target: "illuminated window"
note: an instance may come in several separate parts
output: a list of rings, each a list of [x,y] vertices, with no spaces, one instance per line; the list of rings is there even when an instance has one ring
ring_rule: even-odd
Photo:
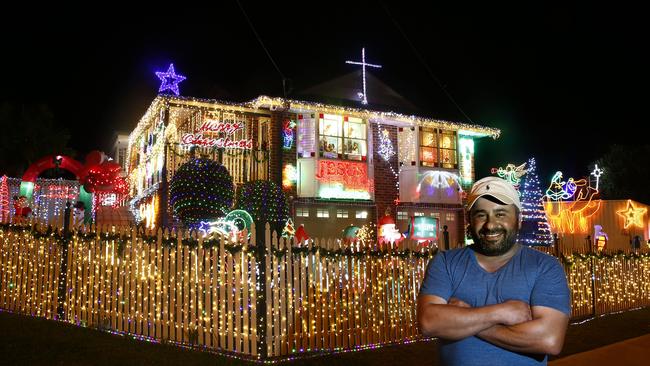
[[[455,221],[455,213],[446,213],[445,217],[447,222]]]
[[[298,114],[297,131],[297,152],[299,157],[307,158],[312,156],[316,152],[315,127],[315,121],[314,114]]]
[[[296,208],[296,217],[309,217],[309,208],[303,207],[300,207]]]
[[[358,219],[367,219],[368,215],[368,211],[364,211],[366,210],[362,211],[356,211],[356,216],[354,216]]]
[[[319,156],[327,158],[336,158],[361,161],[365,160],[367,153],[367,133],[365,121],[359,118],[329,114],[321,114],[319,120]]]
[[[426,128],[421,128],[420,139],[420,165],[425,166],[435,167],[438,160],[437,144],[437,140],[436,129]]]
[[[420,216],[424,216],[424,213],[422,212],[414,212],[414,213],[413,215],[417,217]]]
[[[429,215],[432,217],[436,218],[440,218],[440,213],[438,212],[431,212]]]
[[[407,220],[408,218],[408,212],[404,211],[398,211],[397,214],[397,220]]]
[[[337,209],[337,218],[348,218],[348,210]]]
[[[457,160],[457,151],[456,132],[433,128],[420,127],[420,143],[419,147],[420,153],[420,162],[421,166],[434,167],[440,167],[454,169],[458,167]]]
[[[324,209],[321,208],[317,209],[317,217],[320,218],[329,218],[329,211],[328,209]]]

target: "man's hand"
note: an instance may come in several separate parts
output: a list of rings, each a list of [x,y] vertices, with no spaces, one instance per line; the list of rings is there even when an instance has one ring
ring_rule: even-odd
[[[501,323],[505,325],[513,325],[521,323],[532,320],[532,315],[530,306],[526,303],[522,301],[514,300],[509,300],[501,304]]]
[[[471,306],[467,303],[457,298],[453,297],[451,297],[448,302],[447,304],[450,305],[467,308],[471,308]]]

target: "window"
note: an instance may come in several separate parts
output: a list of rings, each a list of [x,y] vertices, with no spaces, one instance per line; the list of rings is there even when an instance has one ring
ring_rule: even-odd
[[[430,215],[432,217],[437,218],[439,219],[440,217],[440,213],[438,212],[431,212]]]
[[[414,213],[413,215],[417,217],[422,216],[424,216],[424,213],[422,212],[414,212]]]
[[[329,210],[327,209],[318,208],[317,211],[317,217],[320,218],[329,218]]]
[[[348,218],[348,210],[337,209],[337,218]]]
[[[356,216],[354,216],[358,219],[367,219],[368,215],[368,211],[364,211],[366,210],[362,211],[356,211]]]
[[[457,168],[457,157],[456,134],[455,132],[449,131],[440,130],[439,139],[440,137],[440,163],[443,168]]]
[[[258,144],[257,148],[260,150],[268,150],[269,146],[268,144],[269,138],[269,120],[260,118],[258,122],[258,138],[257,140]]]
[[[445,218],[447,222],[451,222],[455,221],[455,213],[446,213]]]
[[[457,153],[456,132],[433,128],[420,127],[420,143],[419,147],[420,153],[420,162],[421,166],[434,167],[440,167],[454,169],[458,167],[457,160]]]
[[[313,156],[315,153],[316,140],[315,142],[315,119],[313,114],[308,115],[298,114],[297,132],[297,152],[299,157],[306,158]]]
[[[309,208],[303,207],[300,207],[296,208],[296,217],[309,217]]]
[[[319,156],[326,158],[337,158],[361,161],[365,161],[367,154],[367,137],[366,124],[362,119],[353,117],[328,114],[321,114],[319,120]]]
[[[420,165],[425,166],[435,167],[438,161],[437,150],[437,142],[436,129],[421,128],[420,141]]]
[[[404,211],[398,211],[397,214],[397,220],[407,220],[408,218],[408,212]]]

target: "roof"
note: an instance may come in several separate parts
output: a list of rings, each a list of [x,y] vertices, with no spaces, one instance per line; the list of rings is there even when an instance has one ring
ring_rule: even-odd
[[[400,126],[419,126],[441,128],[453,131],[458,131],[459,135],[475,137],[491,137],[495,139],[499,137],[501,132],[499,129],[473,124],[447,121],[423,116],[371,109],[366,106],[362,108],[349,106],[297,100],[262,95],[250,101],[241,103],[199,98],[174,96],[170,95],[158,95],[149,107],[146,112],[130,135],[131,139],[138,135],[141,131],[150,121],[153,114],[161,103],[192,106],[199,108],[223,108],[244,112],[265,114],[259,109],[267,109],[271,111],[284,110],[298,113],[319,111],[323,113],[344,114],[369,120],[371,122],[378,122]],[[392,95],[390,87],[386,90],[387,96],[400,97],[396,94]]]

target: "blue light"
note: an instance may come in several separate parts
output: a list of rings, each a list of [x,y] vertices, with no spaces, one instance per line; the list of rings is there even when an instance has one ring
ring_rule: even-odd
[[[156,72],[157,77],[162,81],[161,85],[159,89],[159,93],[163,92],[167,90],[171,90],[174,94],[178,96],[179,94],[178,84],[186,79],[184,76],[175,74],[173,63],[168,68],[167,72]]]

